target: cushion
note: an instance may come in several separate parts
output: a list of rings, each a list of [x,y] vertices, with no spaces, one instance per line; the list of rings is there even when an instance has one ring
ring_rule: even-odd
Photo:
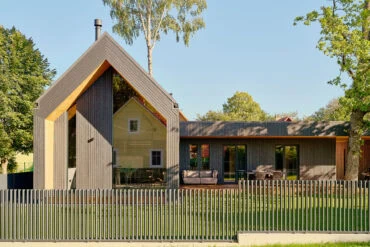
[[[188,170],[184,170],[184,177],[191,178],[198,178],[199,176],[199,171]]]
[[[212,171],[210,170],[203,170],[205,171],[200,171],[200,177],[203,178],[212,177]]]
[[[187,170],[183,170],[182,173],[183,177],[186,177],[187,175]]]
[[[213,170],[212,176],[213,178],[217,178],[218,176],[218,171],[217,170]]]

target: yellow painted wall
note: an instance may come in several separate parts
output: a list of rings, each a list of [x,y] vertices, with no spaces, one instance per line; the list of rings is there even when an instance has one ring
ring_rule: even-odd
[[[15,155],[15,160],[17,165],[16,168],[16,172],[24,172],[25,170],[28,171],[32,168],[33,164],[33,153],[31,153],[27,155],[19,153],[17,153],[16,157]]]
[[[132,98],[113,115],[113,147],[116,151],[117,155],[117,165],[121,167],[140,168],[150,168],[149,161],[150,163],[150,150],[154,149],[158,149],[162,150],[162,160],[163,168],[166,168],[166,126],[163,124],[155,117],[143,106],[133,98]],[[139,129],[138,133],[129,133],[129,127],[128,125],[129,119],[139,119]]]

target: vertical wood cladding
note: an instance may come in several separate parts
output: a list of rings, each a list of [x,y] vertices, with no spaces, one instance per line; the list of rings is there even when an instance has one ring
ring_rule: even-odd
[[[108,69],[83,95],[79,97],[77,101],[76,124],[76,133],[77,137],[76,150],[76,186],[78,189],[89,188],[112,188],[112,119],[113,114],[112,91],[112,69]]]
[[[33,158],[34,168],[33,177],[34,185],[34,189],[44,189],[45,187],[45,152],[44,148],[45,142],[45,119],[37,115],[37,110],[34,110],[34,122],[33,120],[34,126],[34,132],[33,141],[34,153]]]
[[[218,183],[223,183],[223,169],[224,171],[223,162],[223,147],[222,143],[211,143],[210,146],[210,168],[213,169],[217,170],[219,172],[218,179]]]
[[[257,168],[258,165],[275,167],[275,145],[299,145],[299,159],[300,179],[335,179],[336,173],[336,142],[334,138],[330,139],[305,139],[301,138],[293,139],[261,139],[255,139],[251,138],[247,139],[186,139],[182,139],[180,144],[182,152],[181,157],[180,164],[181,170],[189,168],[188,151],[185,147],[191,144],[210,144],[210,167],[219,171],[219,183],[223,183],[223,145],[244,144],[247,146],[247,165],[246,170],[252,170]]]
[[[177,117],[173,118],[167,119],[168,126],[167,127],[167,148],[166,152],[167,156],[166,159],[167,159],[166,163],[167,167],[167,188],[179,188],[179,175],[180,171],[179,156],[179,115],[177,110]]]
[[[370,167],[370,142],[369,140],[365,140],[363,145],[361,148],[361,154],[359,168],[359,177],[360,179],[364,179],[363,175],[360,173],[365,172],[367,172]]]
[[[64,112],[55,122],[54,127],[54,170],[53,168],[54,174],[54,189],[67,189],[67,180],[68,158],[68,113]]]
[[[344,179],[345,171],[345,167],[347,151],[348,142],[347,140],[345,141],[337,141],[336,144],[336,179]]]

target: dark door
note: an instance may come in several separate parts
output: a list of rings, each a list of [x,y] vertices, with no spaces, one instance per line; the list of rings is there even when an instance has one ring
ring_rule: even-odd
[[[244,145],[224,145],[223,150],[223,173],[224,183],[236,183],[238,178],[240,178],[244,176],[246,169],[247,165],[246,160],[246,146]]]
[[[275,167],[277,170],[281,170],[286,174],[287,178],[287,179],[294,180],[299,179],[299,149],[298,145],[277,145],[275,149]]]

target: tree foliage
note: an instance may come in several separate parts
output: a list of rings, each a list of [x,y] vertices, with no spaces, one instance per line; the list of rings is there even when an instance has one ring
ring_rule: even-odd
[[[17,152],[27,153],[32,150],[33,114],[34,102],[41,94],[45,87],[49,85],[52,79],[55,74],[55,70],[50,69],[48,61],[35,46],[32,39],[26,37],[15,28],[7,29],[0,25],[0,158],[4,172],[9,162]]]
[[[229,121],[231,120],[228,115],[221,111],[216,111],[210,110],[203,115],[197,114],[197,120],[200,121]]]
[[[135,39],[143,33],[146,41],[148,56],[148,70],[150,75],[152,75],[152,52],[156,44],[161,38],[162,34],[167,34],[174,31],[177,43],[182,39],[185,45],[189,47],[190,38],[199,30],[205,27],[205,23],[201,15],[203,11],[207,8],[206,0],[103,0],[103,3],[111,8],[110,14],[112,18],[116,23],[113,27],[113,31],[123,37],[126,43],[131,45]]]
[[[342,103],[340,102],[345,99],[342,96],[341,98],[337,98],[333,99],[324,107],[322,107],[317,111],[310,116],[305,119],[305,120],[316,121],[349,121],[350,119],[350,108]]]
[[[222,111],[209,111],[204,115],[198,115],[196,120],[205,121],[263,121],[267,120],[268,116],[261,108],[259,104],[253,100],[252,96],[251,96],[246,92],[239,92],[237,91],[232,97],[228,98],[226,103],[222,105],[224,106]]]
[[[364,121],[364,117],[370,110],[370,4],[368,0],[331,0],[330,4],[322,6],[319,10],[315,10],[305,15],[295,18],[295,24],[302,21],[305,25],[309,25],[313,22],[318,22],[321,27],[321,36],[316,47],[326,55],[336,59],[340,69],[340,73],[346,73],[351,79],[351,85],[345,84],[341,79],[341,75],[333,79],[330,83],[341,87],[345,90],[345,96],[342,101],[350,110],[350,116],[351,128],[349,132],[349,145],[346,166],[346,171],[345,178],[351,180],[358,179],[359,160],[361,145],[361,137],[367,126]]]

